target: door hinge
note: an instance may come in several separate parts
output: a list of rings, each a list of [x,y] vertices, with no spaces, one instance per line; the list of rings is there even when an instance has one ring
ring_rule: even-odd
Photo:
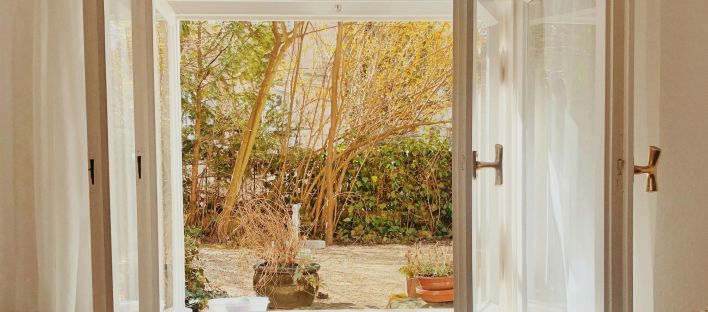
[[[623,172],[624,168],[624,160],[620,158],[617,162],[617,175],[621,176]]]

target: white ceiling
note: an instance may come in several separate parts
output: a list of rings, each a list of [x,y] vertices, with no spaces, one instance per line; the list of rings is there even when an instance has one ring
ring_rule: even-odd
[[[448,21],[452,19],[453,0],[305,0],[170,0],[169,2],[179,19],[244,20],[365,20],[369,21],[384,20],[407,20],[411,21],[424,20],[439,20]]]

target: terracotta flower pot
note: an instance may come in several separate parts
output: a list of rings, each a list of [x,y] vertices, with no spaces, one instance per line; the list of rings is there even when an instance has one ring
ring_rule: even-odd
[[[416,293],[425,301],[431,303],[449,302],[453,301],[454,287],[454,276],[447,276],[445,277],[417,277],[419,285],[416,289]]]
[[[424,290],[419,287],[416,290],[420,298],[429,303],[433,303],[452,302],[454,298],[454,289],[440,290]]]
[[[426,290],[442,290],[453,289],[454,285],[454,276],[446,276],[444,277],[417,277],[421,289]]]
[[[268,308],[291,309],[311,306],[319,287],[307,281],[319,281],[318,271],[320,267],[318,264],[308,265],[301,271],[302,277],[294,281],[297,266],[270,268],[265,262],[253,267],[255,271],[253,279],[254,289],[259,296],[265,296],[269,298],[270,302]]]
[[[418,296],[416,292],[416,288],[419,284],[417,278],[413,277],[411,277],[406,279],[406,286],[407,296],[410,298],[417,298]]]

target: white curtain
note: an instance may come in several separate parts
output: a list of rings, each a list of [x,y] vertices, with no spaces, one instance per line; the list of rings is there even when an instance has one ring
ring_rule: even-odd
[[[0,311],[91,311],[92,307],[87,157],[82,8],[82,0],[1,0],[0,5],[0,292],[3,298]]]
[[[526,287],[529,311],[567,311],[580,312],[603,311],[603,252],[604,158],[604,117],[603,76],[604,34],[600,25],[604,24],[602,2],[594,0],[543,0],[529,3],[529,19],[526,52],[527,73],[524,121],[528,132],[525,144],[524,163],[527,177],[525,189]]]

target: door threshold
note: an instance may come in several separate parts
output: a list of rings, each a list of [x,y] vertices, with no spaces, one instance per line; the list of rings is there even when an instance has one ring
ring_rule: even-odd
[[[430,308],[408,309],[387,309],[383,308],[377,309],[370,309],[333,309],[303,310],[273,310],[276,311],[297,311],[330,312],[351,312],[374,311],[387,311],[408,312],[452,312],[454,308]]]

